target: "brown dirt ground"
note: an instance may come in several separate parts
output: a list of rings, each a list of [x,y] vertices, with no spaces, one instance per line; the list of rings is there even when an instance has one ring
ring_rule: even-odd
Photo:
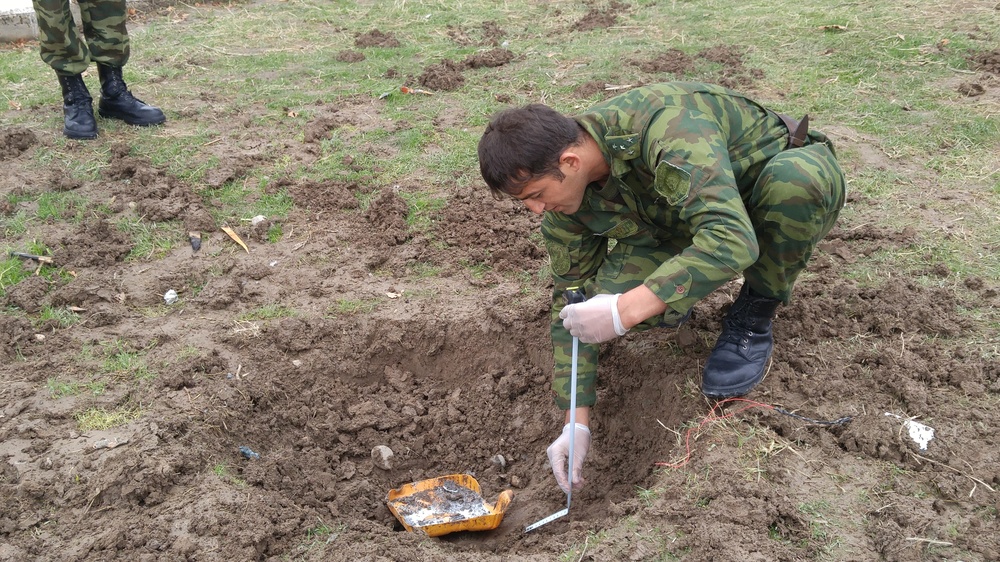
[[[977,324],[956,310],[1000,302],[997,279],[970,278],[956,284],[944,263],[926,272],[942,281],[938,287],[890,276],[872,289],[839,275],[841,268],[876,251],[908,248],[916,233],[864,222],[839,225],[818,248],[791,305],[780,310],[775,327],[777,346],[768,376],[749,398],[825,421],[852,415],[847,425],[818,425],[762,407],[729,409],[737,420],[695,431],[689,459],[681,433],[710,409],[697,393],[700,371],[738,284],[732,283],[697,305],[693,319],[681,329],[632,334],[606,346],[593,429],[596,440],[586,466],[587,487],[575,497],[571,515],[528,535],[523,526],[559,509],[565,498],[554,485],[543,452],[559,425],[548,390],[550,360],[545,290],[525,294],[513,277],[543,269],[546,252],[530,235],[540,221],[520,206],[491,199],[481,187],[442,186],[448,200],[426,233],[410,232],[403,192],[428,188],[414,183],[386,190],[361,214],[352,183],[276,180],[295,200],[280,243],[265,243],[270,220],[237,228],[251,249],[243,253],[218,228],[197,188],[130,154],[128,143],[116,144],[98,181],[73,181],[57,160],[46,170],[33,169],[32,153],[52,146],[59,132],[4,128],[0,130],[1,194],[70,190],[111,208],[111,219],[49,224],[44,233],[57,267],[73,273],[70,281],[52,283],[35,276],[11,289],[4,305],[35,315],[42,305],[81,308],[82,322],[67,328],[0,314],[0,500],[0,560],[550,560],[604,532],[599,545],[580,553],[580,560],[655,560],[672,553],[688,560],[797,560],[822,555],[821,533],[836,534],[860,560],[895,560],[1000,559],[1000,534],[995,532],[1000,456],[996,433],[1000,362],[954,345],[957,338],[976,337]],[[497,530],[429,539],[404,531],[385,506],[386,492],[404,483],[451,473],[474,473],[488,502],[510,488],[515,501]],[[220,161],[205,183],[217,187],[282,153],[307,164],[319,157],[317,144],[338,126],[381,127],[378,100],[359,98],[323,108],[305,131],[264,131],[250,118],[217,125],[225,142],[205,147]],[[111,384],[101,396],[85,394],[53,400],[44,386],[50,377],[87,382],[101,361],[80,351],[118,338],[145,357],[157,375],[137,385]],[[183,244],[161,260],[124,262],[131,243],[109,223],[137,215],[152,221],[174,220],[203,235],[200,252]],[[80,433],[72,414],[88,406],[140,405],[139,420],[112,430]],[[805,515],[801,497],[827,497],[827,508],[866,508],[832,529]],[[831,127],[830,134],[862,155],[845,168],[892,165],[859,135]],[[739,47],[721,47],[701,54],[740,80],[751,80]],[[889,413],[920,419],[938,430],[927,450],[921,450]],[[446,61],[428,68],[419,83],[448,90],[463,66]],[[276,303],[298,312],[295,317],[240,322],[240,314]],[[881,203],[853,194],[849,203],[863,216],[878,217]],[[338,298],[370,303],[363,311],[330,313]],[[394,37],[374,29],[356,44],[391,46]],[[666,528],[677,538],[670,545],[643,538]],[[416,264],[431,264],[441,272],[430,279],[413,274]],[[920,537],[951,537],[952,550],[922,542]],[[372,450],[382,445],[394,452],[385,469]],[[664,72],[679,72],[689,63],[673,58]],[[129,440],[113,449],[93,446],[106,439]],[[483,35],[495,44],[496,24],[483,24]],[[489,265],[484,275],[470,274],[469,262]],[[168,288],[181,295],[173,306],[162,303]],[[244,458],[239,447],[250,447],[260,458]],[[330,534],[306,534],[325,522]],[[739,446],[743,437],[769,449]],[[655,466],[680,460],[684,470]]]

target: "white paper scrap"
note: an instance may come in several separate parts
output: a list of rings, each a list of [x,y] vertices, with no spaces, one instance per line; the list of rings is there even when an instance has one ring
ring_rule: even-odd
[[[886,412],[885,415],[899,419],[903,419],[903,424],[908,430],[909,435],[912,440],[918,444],[921,450],[927,450],[928,442],[934,438],[934,429],[928,426],[915,421],[911,419],[904,419],[898,415]]]

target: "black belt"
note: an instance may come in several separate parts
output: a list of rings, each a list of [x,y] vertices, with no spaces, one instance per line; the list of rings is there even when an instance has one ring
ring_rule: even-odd
[[[806,115],[799,121],[785,114],[777,113],[777,115],[784,124],[788,131],[789,135],[788,144],[788,148],[796,148],[805,146],[808,136],[808,115]]]

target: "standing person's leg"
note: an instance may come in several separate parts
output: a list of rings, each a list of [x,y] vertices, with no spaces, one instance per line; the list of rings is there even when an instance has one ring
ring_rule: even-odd
[[[126,0],[87,0],[85,9],[81,2],[81,15],[92,58],[97,64],[102,93],[98,108],[102,117],[122,120],[131,125],[143,126],[163,124],[166,117],[160,109],[146,104],[133,96],[123,78],[122,67],[128,62],[130,55],[130,41],[126,27],[127,9]]]
[[[69,0],[32,0],[39,29],[40,55],[43,61],[55,71],[62,90],[64,105],[64,136],[76,139],[91,139],[97,137],[97,126],[93,115],[92,98],[81,76],[91,61],[89,47],[78,32],[70,7]]]
[[[96,64],[123,67],[128,61],[130,54],[130,43],[126,25],[127,17],[127,7],[126,0],[80,0],[81,21],[91,58]]]
[[[721,398],[744,395],[762,380],[773,348],[772,320],[778,305],[789,301],[795,280],[805,267],[816,245],[832,228],[845,202],[845,180],[834,154],[824,143],[781,152],[764,167],[746,203],[756,233],[760,251],[760,258],[743,273],[745,281],[740,293],[724,319],[722,333],[706,364],[701,388],[706,397]]]

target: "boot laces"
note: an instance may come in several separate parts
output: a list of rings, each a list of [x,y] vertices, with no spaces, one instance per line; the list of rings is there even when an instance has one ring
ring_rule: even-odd
[[[90,94],[82,80],[71,80],[67,82],[68,105],[78,105],[92,101]]]

